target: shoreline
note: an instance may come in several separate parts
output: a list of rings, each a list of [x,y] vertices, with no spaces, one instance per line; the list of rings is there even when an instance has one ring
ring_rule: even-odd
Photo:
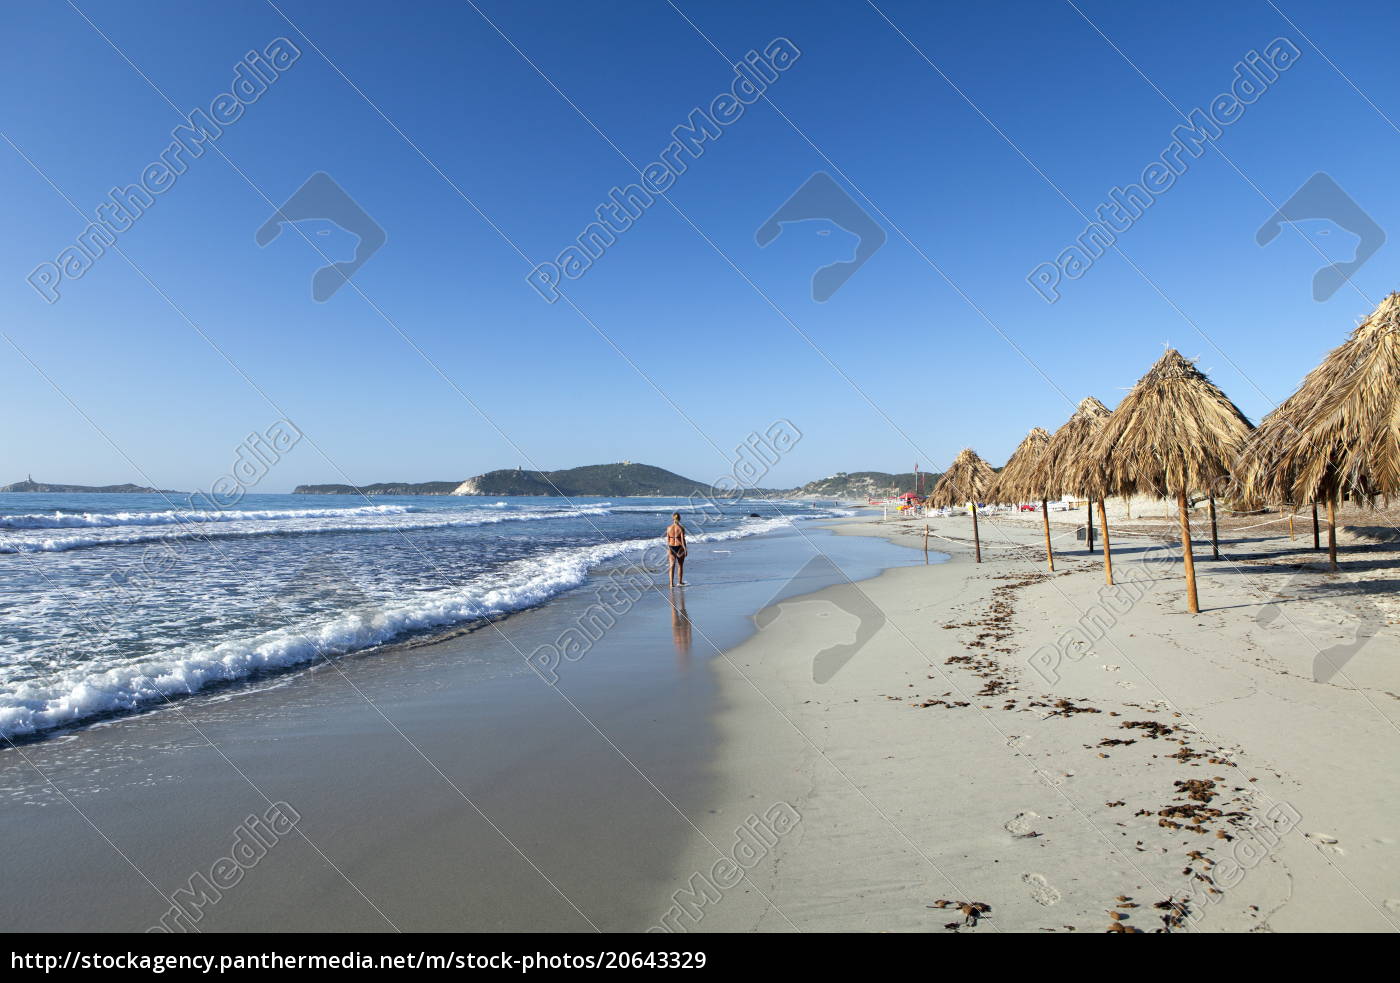
[[[929,520],[948,564],[890,570],[858,586],[887,620],[834,677],[818,683],[811,668],[832,635],[821,623],[841,610],[829,589],[797,598],[766,629],[711,664],[720,696],[716,815],[692,841],[682,871],[708,872],[718,844],[749,814],[781,801],[802,819],[754,863],[740,884],[695,902],[686,874],[678,875],[668,929],[686,931],[1270,931],[1395,931],[1400,921],[1400,845],[1393,821],[1400,788],[1365,777],[1389,773],[1400,743],[1400,671],[1393,663],[1398,620],[1366,589],[1397,557],[1378,548],[1349,556],[1357,591],[1342,591],[1287,539],[1221,544],[1227,560],[1197,559],[1204,612],[1185,614],[1177,551],[1141,537],[1115,536],[1117,587],[1104,588],[1101,562],[1060,532],[1054,576],[1047,574],[1038,514],[1033,521],[983,520],[984,564],[972,564],[966,517]],[[923,522],[880,521],[876,516],[832,523],[839,534],[880,536],[921,549]],[[1346,664],[1330,683],[1313,679],[1319,650]],[[974,928],[956,907],[964,902],[989,905]]]

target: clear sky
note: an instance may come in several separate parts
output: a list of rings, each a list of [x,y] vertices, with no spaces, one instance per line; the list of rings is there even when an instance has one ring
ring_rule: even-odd
[[[965,444],[999,465],[1031,425],[1054,429],[1090,393],[1112,406],[1170,343],[1194,358],[1256,422],[1399,281],[1395,235],[1326,301],[1313,299],[1313,271],[1352,252],[1354,237],[1324,221],[1290,225],[1262,248],[1255,233],[1314,173],[1325,172],[1381,229],[1399,229],[1400,91],[1382,40],[1400,32],[1396,3],[1294,0],[1162,4],[1103,0],[1012,2],[695,2],[638,2],[184,2],[41,0],[4,6],[0,162],[7,230],[1,239],[0,478],[203,488],[229,468],[243,439],[286,413],[307,436],[256,490],[283,491],[300,482],[458,479],[500,466],[556,468],[631,458],[712,481],[745,436],[786,418],[804,436],[762,484],[793,485],[840,470],[940,468]],[[693,110],[731,87],[734,60],[783,36],[801,55],[670,187],[555,304],[525,283],[530,267],[570,245],[614,188],[636,180]],[[110,249],[48,304],[28,279],[74,241],[112,188],[134,183],[171,143],[171,129],[229,89],[238,60],[282,36],[303,52],[117,239],[131,264]],[[1025,278],[1079,236],[1096,207],[1162,155],[1183,118],[1235,84],[1237,63],[1284,37],[1299,49],[1297,60],[1226,126],[1108,251],[1049,305]],[[311,299],[314,271],[353,252],[354,238],[313,219],[259,247],[255,233],[313,173],[326,171],[387,234],[387,241],[329,301]],[[851,255],[855,238],[827,220],[793,223],[764,248],[754,233],[817,171],[827,171],[888,235],[884,245],[825,303],[812,300],[813,270]]]

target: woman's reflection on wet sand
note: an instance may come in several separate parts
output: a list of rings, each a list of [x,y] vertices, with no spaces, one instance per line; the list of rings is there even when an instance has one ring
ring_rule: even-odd
[[[686,609],[684,588],[675,587],[670,589],[669,596],[672,617],[671,621],[673,642],[677,653],[677,667],[683,671],[689,669],[692,645],[692,625]]]

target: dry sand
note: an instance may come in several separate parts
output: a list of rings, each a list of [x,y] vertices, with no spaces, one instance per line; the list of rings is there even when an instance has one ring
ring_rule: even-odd
[[[1105,588],[1099,558],[1087,556],[1064,515],[1056,526],[1057,574],[1046,575],[1038,515],[982,521],[984,564],[973,565],[966,517],[931,521],[933,548],[952,554],[950,563],[893,570],[859,585],[869,610],[834,589],[783,602],[755,637],[712,664],[720,688],[720,748],[711,810],[675,872],[673,896],[658,898],[658,924],[683,930],[1028,931],[1395,931],[1400,925],[1400,637],[1400,555],[1377,545],[1343,555],[1343,573],[1329,577],[1308,533],[1291,542],[1270,530],[1222,545],[1227,558],[1211,561],[1209,543],[1196,541],[1202,614],[1186,614],[1177,547],[1115,535],[1117,587]],[[747,877],[727,888],[729,845],[779,804],[801,816],[793,830],[737,852]],[[921,544],[923,523],[879,520],[845,522],[840,531]],[[836,672],[825,648],[871,635]]]

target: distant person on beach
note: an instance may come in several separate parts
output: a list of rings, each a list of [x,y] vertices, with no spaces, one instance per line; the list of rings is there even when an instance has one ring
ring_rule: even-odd
[[[670,586],[686,586],[684,579],[684,562],[688,551],[686,543],[686,531],[681,522],[680,513],[674,513],[672,523],[666,530],[665,537],[669,555],[669,570]]]

